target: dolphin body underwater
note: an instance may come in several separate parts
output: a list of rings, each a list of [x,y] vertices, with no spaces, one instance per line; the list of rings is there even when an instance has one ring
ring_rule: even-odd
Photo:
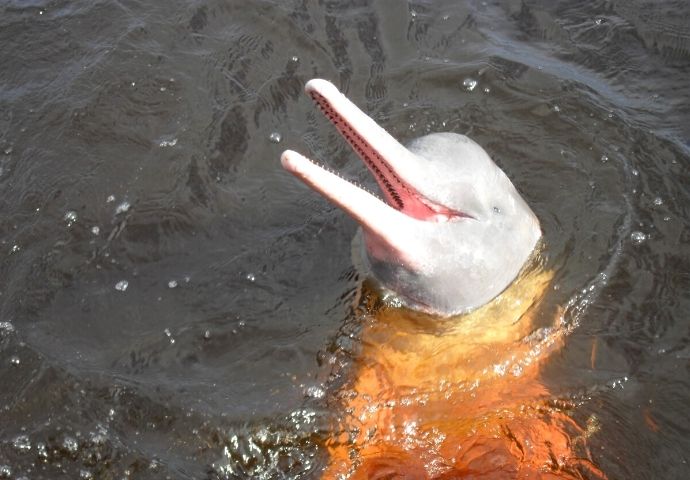
[[[548,389],[537,379],[540,361],[562,345],[564,331],[555,320],[539,327],[536,317],[543,316],[542,301],[553,274],[543,268],[536,253],[541,233],[537,218],[503,172],[480,146],[465,136],[453,133],[434,133],[415,140],[405,148],[326,80],[314,79],[304,88],[362,159],[375,178],[384,196],[384,201],[293,151],[285,151],[280,158],[284,168],[350,215],[361,226],[364,268],[384,291],[391,292],[405,308],[380,308],[364,322],[351,377],[336,395],[341,413],[339,431],[325,442],[330,460],[321,478],[331,479],[571,478],[607,478],[591,461],[586,441],[596,430],[596,421],[582,428],[559,407],[551,406]],[[545,315],[560,318],[558,310]]]

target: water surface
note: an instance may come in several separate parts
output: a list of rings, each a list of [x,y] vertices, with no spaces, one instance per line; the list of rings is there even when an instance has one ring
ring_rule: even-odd
[[[545,364],[543,376],[556,402],[566,402],[579,425],[595,417],[600,429],[588,440],[593,461],[613,479],[682,478],[690,477],[690,275],[688,165],[690,157],[690,5],[679,1],[438,1],[434,2],[312,1],[9,1],[0,6],[0,351],[0,478],[316,478],[327,461],[321,443],[332,434],[334,412],[328,399],[345,377],[357,346],[359,279],[349,254],[355,223],[281,170],[277,158],[285,147],[307,152],[356,180],[374,187],[358,160],[302,93],[303,82],[314,77],[328,78],[401,141],[444,129],[467,134],[485,147],[516,185],[543,223],[548,267],[557,270],[548,304],[563,307],[573,330],[564,347]]]

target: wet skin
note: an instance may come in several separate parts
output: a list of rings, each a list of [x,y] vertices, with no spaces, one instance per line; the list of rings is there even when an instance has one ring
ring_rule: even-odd
[[[329,83],[323,80],[310,80],[305,89],[363,160],[379,184],[383,200],[358,187],[293,151],[285,151],[281,158],[283,167],[342,209],[360,224],[364,240],[363,262],[380,285],[393,292],[407,305],[417,310],[444,316],[467,312],[479,307],[494,298],[516,278],[541,236],[538,220],[505,174],[479,145],[463,135],[452,133],[434,133],[415,140],[405,148]]]
[[[365,270],[383,290],[391,291],[406,308],[385,307],[375,312],[361,329],[361,346],[354,363],[350,381],[337,395],[343,418],[336,434],[325,443],[331,459],[323,478],[605,478],[590,461],[585,442],[595,429],[582,429],[562,411],[548,405],[549,391],[538,379],[539,365],[564,341],[559,312],[551,312],[552,321],[540,329],[534,321],[553,274],[542,269],[534,251],[541,234],[537,220],[510,181],[478,144],[461,135],[449,133],[426,135],[404,148],[325,80],[311,80],[305,88],[309,94],[357,152],[377,180],[383,195],[383,201],[293,151],[285,151],[280,159],[285,168],[354,218],[362,227]]]

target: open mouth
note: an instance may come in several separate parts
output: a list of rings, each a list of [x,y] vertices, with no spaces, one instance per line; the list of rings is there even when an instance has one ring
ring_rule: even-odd
[[[401,222],[408,228],[415,226],[408,222],[439,223],[472,217],[464,213],[454,210],[430,199],[414,187],[411,165],[420,165],[420,160],[337,90],[335,86],[324,80],[316,79],[308,82],[305,90],[361,158],[374,176],[384,197],[384,201],[293,151],[285,151],[281,158],[284,168],[344,210],[367,230],[390,243],[396,243],[390,238],[402,228]]]
[[[409,183],[404,181],[393,167],[400,154],[400,150],[405,150],[404,156],[412,154],[376,124],[377,129],[369,129],[367,123],[375,123],[356,107],[331,84],[322,80],[313,80],[308,82],[305,89],[324,114],[338,130],[364,162],[374,176],[388,205],[418,220],[442,222],[448,221],[456,217],[469,217],[465,214],[448,208],[429,199],[418,191]],[[391,150],[388,158],[383,155],[369,139],[378,137],[379,143],[389,143],[387,150]],[[365,116],[369,122],[362,122],[360,116]],[[337,108],[341,107],[354,107],[357,112],[352,112],[350,108]],[[356,113],[360,115],[345,116],[349,113]]]

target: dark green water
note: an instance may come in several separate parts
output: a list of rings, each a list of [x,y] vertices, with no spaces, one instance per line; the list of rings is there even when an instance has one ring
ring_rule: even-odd
[[[432,131],[450,130],[472,136],[504,168],[542,222],[549,266],[558,271],[549,303],[564,306],[575,328],[562,351],[549,360],[542,374],[555,399],[576,405],[572,418],[581,423],[595,415],[601,430],[589,440],[593,460],[613,479],[690,479],[690,208],[690,3],[682,1],[343,1],[127,1],[5,0],[0,9],[0,479],[315,478],[327,460],[320,444],[332,431],[331,392],[344,377],[357,342],[354,303],[360,284],[349,253],[355,224],[280,169],[278,156],[285,147],[309,153],[354,179],[372,185],[360,163],[302,93],[303,82],[316,76],[330,79],[393,134],[404,141]]]

